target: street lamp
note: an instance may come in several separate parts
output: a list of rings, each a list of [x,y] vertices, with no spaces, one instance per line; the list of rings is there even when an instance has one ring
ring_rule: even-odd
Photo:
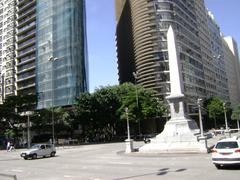
[[[137,114],[138,114],[139,107],[138,94],[137,82],[138,76],[138,72],[136,71],[137,72],[133,72],[133,74],[135,81],[135,88],[136,100]],[[140,136],[141,134],[141,130],[140,119],[138,119],[138,130]]]
[[[224,116],[225,120],[225,130],[228,131],[228,125],[226,113],[226,103],[223,103]]]
[[[238,118],[237,123],[238,131],[240,131],[239,125],[240,115],[239,116],[239,120]]]
[[[131,153],[133,150],[133,141],[130,137],[130,133],[129,120],[128,113],[128,109],[126,106],[125,110],[127,123],[127,134],[128,138],[125,140],[126,146],[125,152],[127,153]]]
[[[54,84],[53,80],[54,70],[53,65],[54,61],[58,60],[58,58],[52,56],[47,59],[51,62],[52,62],[51,76],[51,80],[52,88],[51,95],[52,103],[51,101],[52,111],[52,144],[54,144],[55,140],[55,130],[54,125],[55,127],[54,114]]]
[[[32,111],[27,111],[22,113],[21,112],[21,116],[25,116],[26,114],[27,118],[27,146],[29,150],[30,147],[30,115],[34,114],[33,113]]]
[[[198,106],[199,118],[200,129],[201,137],[204,137],[203,130],[202,116],[201,111],[201,105],[202,99],[200,98],[198,98],[197,101]]]
[[[130,133],[129,120],[128,113],[128,109],[126,106],[125,110],[127,122],[127,132],[128,140],[130,140]]]

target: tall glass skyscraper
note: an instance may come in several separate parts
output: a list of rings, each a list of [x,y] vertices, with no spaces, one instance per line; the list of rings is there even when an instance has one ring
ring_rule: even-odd
[[[37,35],[36,49],[37,53],[36,62],[36,87],[39,101],[37,107],[39,109],[51,107],[72,105],[76,97],[80,96],[80,93],[88,90],[88,68],[86,36],[85,0],[42,0],[37,2],[37,25],[36,29]]]

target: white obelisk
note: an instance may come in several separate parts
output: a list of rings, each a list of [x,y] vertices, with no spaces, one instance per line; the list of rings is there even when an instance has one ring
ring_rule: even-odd
[[[175,35],[172,27],[170,26],[167,33],[168,50],[169,62],[170,75],[171,89],[171,95],[165,98],[168,100],[170,106],[171,118],[165,125],[163,132],[155,137],[156,138],[151,139],[151,143],[145,145],[139,148],[139,152],[149,153],[154,152],[205,152],[207,151],[205,142],[199,142],[197,136],[196,136],[199,132],[197,125],[193,120],[189,119],[185,111],[184,106],[184,97],[183,86],[182,73],[181,73],[178,49],[176,45]]]

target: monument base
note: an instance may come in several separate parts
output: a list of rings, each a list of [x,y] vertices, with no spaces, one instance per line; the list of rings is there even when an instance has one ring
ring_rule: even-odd
[[[196,125],[195,121],[183,117],[182,119],[172,119],[168,121],[165,125],[164,131],[160,134],[158,135],[154,138],[152,138],[150,143],[143,146],[139,148],[139,152],[146,153],[207,153],[207,149],[205,141],[198,140],[199,130]]]

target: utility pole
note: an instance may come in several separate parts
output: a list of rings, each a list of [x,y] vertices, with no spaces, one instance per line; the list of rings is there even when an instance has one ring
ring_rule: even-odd
[[[128,109],[126,106],[125,110],[127,123],[127,137],[129,137],[125,140],[126,148],[125,153],[129,153],[133,152],[133,140],[131,139],[130,132],[129,120],[128,113]]]
[[[201,137],[204,137],[203,128],[202,118],[201,109],[201,105],[202,99],[198,98],[197,101],[198,106],[199,118],[200,129]]]
[[[58,60],[59,59],[52,56],[48,59],[51,63],[52,61],[52,65],[51,68],[52,66],[51,73],[51,81],[52,87],[51,96],[52,102],[51,100],[52,112],[52,144],[56,143],[55,142],[55,127],[54,112],[54,78],[53,80],[54,72],[54,68],[53,64],[54,66],[54,61]]]

